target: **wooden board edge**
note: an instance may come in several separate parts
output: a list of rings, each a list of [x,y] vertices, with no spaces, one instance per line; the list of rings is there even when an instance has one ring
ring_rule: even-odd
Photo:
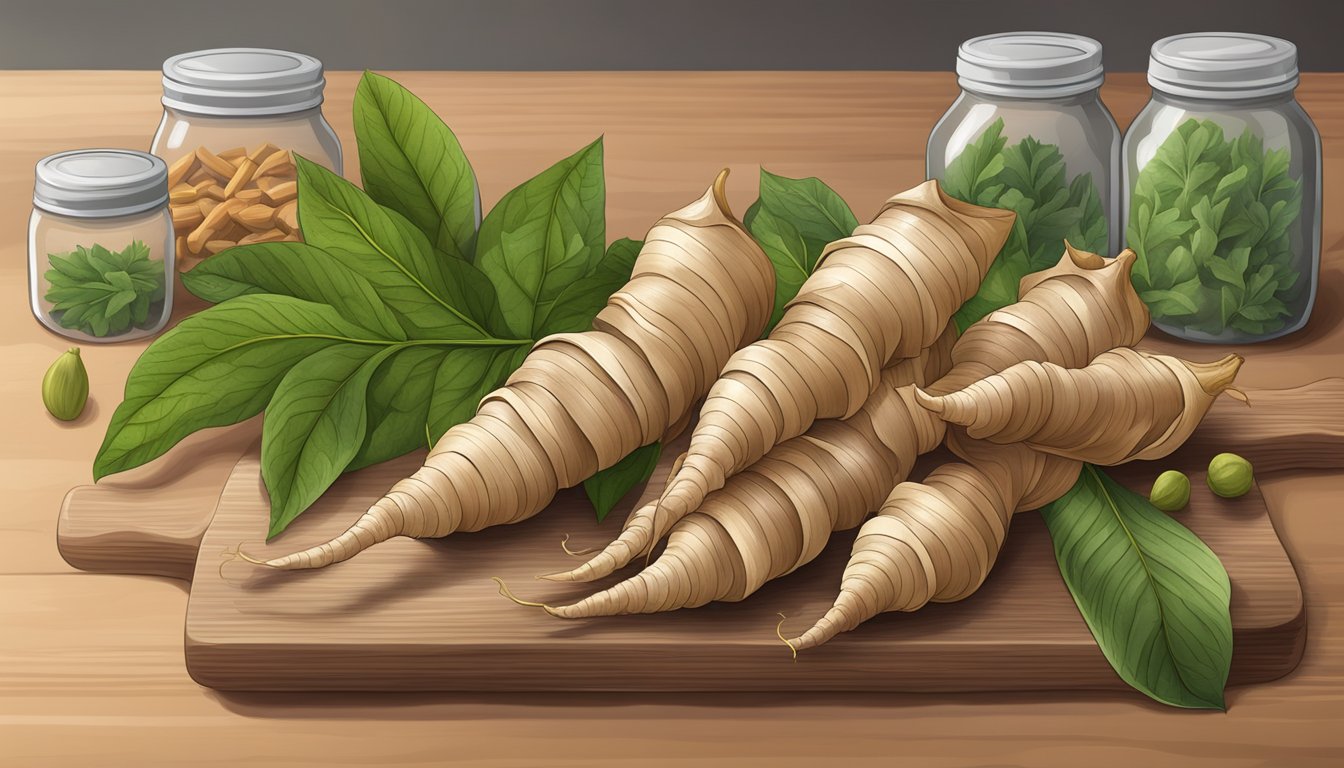
[[[82,497],[102,490],[92,484],[73,487],[64,497],[57,518],[56,542],[59,555],[73,568],[92,573],[158,576],[190,581],[193,575],[198,551],[208,520],[202,525],[198,534],[190,536],[175,536],[130,529],[118,531],[111,530],[85,535],[72,532],[72,512]]]

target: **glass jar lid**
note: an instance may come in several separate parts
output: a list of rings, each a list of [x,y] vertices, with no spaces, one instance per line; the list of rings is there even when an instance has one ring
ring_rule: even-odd
[[[98,218],[122,216],[148,211],[164,206],[168,201],[167,166],[163,160],[147,153],[118,149],[85,149],[54,154],[39,161],[36,167],[33,202],[37,208],[59,214],[82,218]]]
[[[1245,33],[1209,32],[1176,35],[1159,40],[1152,45],[1147,79],[1154,89],[1178,96],[1213,99],[1242,99],[1273,95],[1292,91],[1298,83],[1297,49],[1291,42],[1270,36]]]
[[[962,43],[958,50],[956,70],[960,86],[965,90],[984,95],[1037,98],[1057,98],[1086,92],[1100,87],[1104,79],[1101,44],[1096,40],[1078,35],[1048,32],[1008,32],[976,37]]]
[[[254,116],[284,114],[310,109],[322,104],[325,81],[321,62],[312,56],[279,50],[256,48],[222,48],[180,54],[167,59],[163,65],[163,105],[198,114],[229,116]]]

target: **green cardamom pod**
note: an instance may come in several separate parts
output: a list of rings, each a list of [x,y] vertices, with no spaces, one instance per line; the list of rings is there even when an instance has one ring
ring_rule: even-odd
[[[1151,503],[1157,508],[1165,512],[1174,512],[1185,508],[1189,502],[1191,490],[1191,484],[1188,477],[1179,471],[1169,470],[1159,475],[1152,487],[1149,498]]]
[[[1222,453],[1215,456],[1210,462],[1206,479],[1208,485],[1215,494],[1227,498],[1237,498],[1249,492],[1254,481],[1253,468],[1250,462],[1241,456],[1230,453]]]
[[[42,384],[42,396],[44,404],[51,415],[60,420],[71,421],[79,417],[84,409],[88,398],[89,384],[88,376],[78,348],[72,348],[59,356],[49,368],[44,376]]]

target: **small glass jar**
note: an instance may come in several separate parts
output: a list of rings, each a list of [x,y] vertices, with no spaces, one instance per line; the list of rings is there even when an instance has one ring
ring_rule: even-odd
[[[131,150],[97,149],[66,152],[44,158],[36,166],[32,213],[28,233],[30,304],[35,317],[53,332],[84,342],[111,342],[141,338],[159,332],[168,321],[173,306],[174,242],[172,221],[168,209],[167,167],[159,157]]]
[[[167,59],[163,66],[163,115],[149,150],[168,162],[173,218],[179,232],[177,247],[180,269],[187,270],[202,259],[236,244],[301,239],[297,225],[296,172],[291,152],[340,174],[343,170],[341,143],[321,112],[325,82],[321,62],[307,55],[277,50],[249,48],[227,48],[185,53]]]
[[[1211,343],[1241,343],[1268,340],[1289,334],[1305,326],[1315,300],[1319,272],[1321,204],[1321,138],[1312,121],[1293,96],[1298,80],[1297,51],[1291,42],[1257,34],[1199,33],[1167,37],[1152,46],[1148,74],[1153,96],[1125,133],[1124,152],[1126,243],[1138,254],[1133,282],[1149,306],[1155,326],[1178,338]]]
[[[1120,135],[1117,124],[1100,99],[1099,90],[1103,82],[1102,47],[1097,41],[1078,35],[1042,32],[1013,32],[967,39],[959,48],[956,68],[961,93],[930,133],[926,153],[926,176],[938,179],[948,194],[972,203],[1017,210],[1023,230],[1012,234],[1002,253],[1016,249],[1013,259],[1025,258],[1031,272],[1054,265],[1064,251],[1064,240],[1086,250],[1110,255],[1118,248]]]

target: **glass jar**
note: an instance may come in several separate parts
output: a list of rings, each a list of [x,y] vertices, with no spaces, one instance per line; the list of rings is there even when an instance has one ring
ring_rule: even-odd
[[[1171,36],[1152,45],[1148,75],[1153,97],[1127,130],[1124,145],[1126,242],[1138,254],[1133,279],[1158,329],[1187,340],[1220,343],[1263,341],[1289,334],[1305,326],[1315,300],[1319,270],[1321,203],[1321,138],[1312,121],[1293,96],[1298,79],[1296,47],[1286,41],[1256,34],[1203,33]]]
[[[1016,210],[1018,223],[991,270],[1016,275],[1053,266],[1064,253],[1064,240],[1086,250],[1109,255],[1118,249],[1120,135],[1116,122],[1100,100],[1099,89],[1103,82],[1102,48],[1099,42],[1079,35],[1039,32],[1015,32],[972,38],[959,46],[956,69],[961,93],[931,131],[926,150],[926,176],[938,179],[948,194],[971,203]],[[1004,275],[1005,292],[993,302],[999,306],[1015,300],[1017,279]]]
[[[149,150],[168,162],[173,218],[179,233],[177,248],[179,269],[187,270],[203,258],[237,244],[301,239],[297,225],[296,174],[291,152],[341,174],[342,152],[339,140],[321,112],[325,82],[321,62],[303,54],[256,48],[227,48],[179,54],[163,64],[163,115]]]
[[[30,305],[36,318],[51,331],[84,342],[110,342],[141,338],[158,332],[168,321],[173,304],[174,246],[173,226],[168,209],[167,166],[159,157],[130,150],[98,149],[66,152],[44,158],[36,165],[33,204],[28,233]]]

